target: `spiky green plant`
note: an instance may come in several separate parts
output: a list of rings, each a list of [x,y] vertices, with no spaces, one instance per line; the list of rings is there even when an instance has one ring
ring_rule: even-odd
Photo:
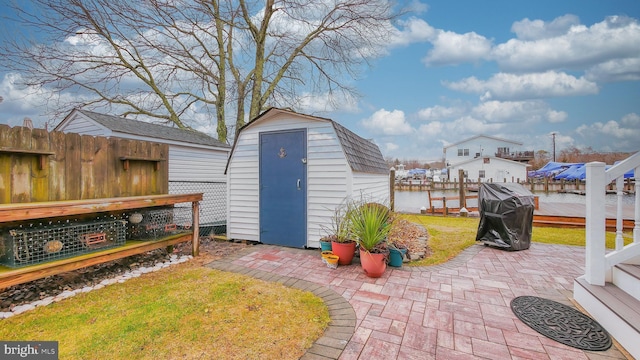
[[[390,231],[392,226],[392,219],[390,215],[390,211],[386,206],[375,203],[369,203],[351,202],[348,210],[351,232],[358,243],[361,249],[370,252],[383,243]]]

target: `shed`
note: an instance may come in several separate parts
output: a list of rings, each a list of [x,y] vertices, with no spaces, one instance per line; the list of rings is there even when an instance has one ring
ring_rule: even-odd
[[[373,201],[389,202],[389,170],[377,145],[355,134],[331,119],[317,117],[277,108],[270,108],[240,129],[227,164],[228,188],[227,237],[293,247],[319,247],[319,240],[325,234],[324,227],[330,225],[333,211],[349,197],[364,197]]]
[[[525,181],[527,178],[527,168],[531,166],[525,163],[510,160],[491,156],[484,156],[457,163],[449,167],[449,177],[456,177],[458,173],[459,169],[464,169],[467,180],[483,182],[487,181],[498,182],[512,182]]]
[[[68,133],[150,141],[169,144],[168,165],[169,194],[177,194],[203,192],[203,199],[200,204],[200,222],[203,229],[209,230],[215,226],[223,227],[226,219],[226,193],[227,189],[225,167],[231,148],[228,144],[223,143],[206,134],[200,132],[144,122],[85,110],[75,109],[68,114],[53,130]]]

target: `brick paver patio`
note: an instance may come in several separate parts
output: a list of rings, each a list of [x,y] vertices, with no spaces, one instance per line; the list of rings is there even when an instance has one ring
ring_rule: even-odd
[[[246,249],[234,256],[213,262],[209,266],[222,270],[238,272],[310,291],[323,298],[329,307],[332,323],[325,333],[305,355],[304,359],[506,359],[626,359],[615,346],[605,352],[589,352],[562,345],[537,333],[519,320],[510,309],[510,299],[523,295],[539,296],[572,306],[573,279],[583,273],[584,259],[584,248],[579,247],[533,243],[530,249],[517,252],[508,252],[479,245],[472,246],[446,264],[429,267],[404,267],[400,269],[388,268],[383,277],[376,279],[366,277],[356,259],[352,265],[329,269],[321,260],[319,250],[303,250],[264,245],[258,245]]]

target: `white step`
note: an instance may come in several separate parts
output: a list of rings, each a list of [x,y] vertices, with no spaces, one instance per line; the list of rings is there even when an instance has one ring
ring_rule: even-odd
[[[603,286],[590,285],[583,277],[578,277],[574,283],[574,298],[589,314],[594,319],[604,327],[610,334],[614,338],[636,359],[640,359],[640,300],[632,296],[615,285],[611,283],[607,283]]]
[[[613,282],[616,286],[636,299],[640,301],[640,265],[618,264],[613,269]]]

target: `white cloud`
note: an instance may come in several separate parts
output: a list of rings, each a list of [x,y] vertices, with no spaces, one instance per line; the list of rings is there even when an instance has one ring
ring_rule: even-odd
[[[422,61],[428,66],[435,65],[439,65],[458,64],[466,62],[475,62],[487,58],[491,51],[492,45],[492,41],[474,32],[459,34],[452,32],[439,30],[436,37],[432,42],[433,47]]]
[[[551,123],[558,123],[563,122],[567,119],[568,115],[566,112],[562,111],[557,111],[550,109],[547,112],[547,120]]]
[[[444,123],[443,123],[439,121],[432,121],[428,123],[420,125],[418,129],[418,131],[421,135],[428,136],[433,136],[433,137],[441,135],[444,128]]]
[[[552,123],[563,122],[568,116],[566,112],[553,110],[549,108],[548,104],[540,100],[534,100],[532,101],[489,101],[481,103],[472,110],[472,114],[490,122],[508,122],[512,123],[529,122],[535,122],[546,121]]]
[[[394,143],[389,142],[385,143],[385,148],[387,152],[391,152],[396,150],[399,149],[399,145],[398,145]]]
[[[586,143],[592,144],[592,147],[597,149],[611,146],[619,151],[636,151],[640,150],[640,115],[633,112],[622,117],[619,121],[613,120],[582,125],[576,129],[576,133],[583,137]]]
[[[421,14],[425,13],[428,11],[429,7],[427,4],[423,3],[418,0],[412,0],[410,4],[408,5],[407,10],[413,12],[411,13]]]
[[[454,143],[471,136],[479,134],[495,134],[504,127],[504,123],[491,123],[484,120],[476,118],[471,115],[464,115],[452,121],[444,122],[436,121],[432,121],[426,124],[422,124],[418,129],[418,133],[422,136],[432,140],[436,139],[441,140],[445,143]]]
[[[517,38],[524,40],[534,40],[550,38],[560,36],[566,33],[572,27],[580,24],[579,18],[574,15],[568,14],[559,17],[550,22],[546,22],[541,20],[531,20],[527,18],[513,23],[511,30],[516,34]]]
[[[464,116],[451,123],[447,123],[446,130],[448,133],[453,135],[459,139],[454,141],[459,141],[468,135],[483,134],[494,134],[499,132],[504,127],[504,123],[489,123],[471,116]]]
[[[0,96],[4,97],[0,106],[0,123],[5,123],[14,126],[21,126],[25,117],[31,118],[35,127],[42,128],[47,121],[52,120],[57,120],[45,115],[46,109],[47,101],[59,101],[65,103],[72,102],[72,94],[65,94],[60,96],[50,91],[43,87],[35,86],[28,86],[24,85],[24,79],[20,74],[14,73],[6,73],[0,82]]]
[[[412,127],[406,122],[404,112],[399,110],[394,110],[390,112],[384,109],[380,109],[374,113],[371,117],[362,121],[362,125],[366,128],[375,133],[387,135],[402,135],[412,133],[413,131]]]
[[[621,81],[636,81],[640,80],[640,57],[635,58],[617,59],[605,62],[597,65],[587,70],[585,74],[585,79],[592,81],[604,82]]]
[[[320,113],[332,111],[339,111],[351,113],[359,112],[358,101],[350,94],[346,92],[342,92],[338,93],[329,93],[317,94],[305,93],[296,100],[301,112],[312,113]]]
[[[450,89],[470,93],[474,93],[482,95],[482,100],[498,99],[507,100],[532,99],[585,95],[594,94],[598,93],[598,88],[596,84],[583,78],[577,78],[571,75],[566,74],[553,71],[548,71],[544,73],[519,74],[499,73],[494,75],[487,81],[479,80],[475,77],[467,78],[457,82],[445,82],[444,85]]]
[[[421,19],[414,17],[408,19],[399,21],[400,29],[394,28],[391,38],[390,43],[391,46],[405,46],[414,43],[418,43],[430,41],[436,36],[437,30],[430,26],[428,23]]]
[[[448,107],[437,105],[435,106],[419,110],[418,114],[418,118],[422,120],[431,121],[437,120],[450,119],[461,116],[466,112],[466,108],[460,107]]]
[[[520,72],[543,71],[554,69],[584,69],[598,64],[616,59],[631,58],[637,58],[640,53],[640,25],[637,20],[622,16],[612,16],[589,27],[570,23],[575,20],[568,18],[559,18],[548,24],[536,25],[536,21],[514,23],[518,35],[525,39],[512,39],[493,48],[492,57],[504,71],[515,71]],[[565,29],[564,34],[548,37],[561,31]]]
[[[632,127],[630,128],[636,127],[634,128],[640,129],[640,115],[639,115],[635,113],[631,113],[626,115],[621,119],[622,124],[625,126]]]

